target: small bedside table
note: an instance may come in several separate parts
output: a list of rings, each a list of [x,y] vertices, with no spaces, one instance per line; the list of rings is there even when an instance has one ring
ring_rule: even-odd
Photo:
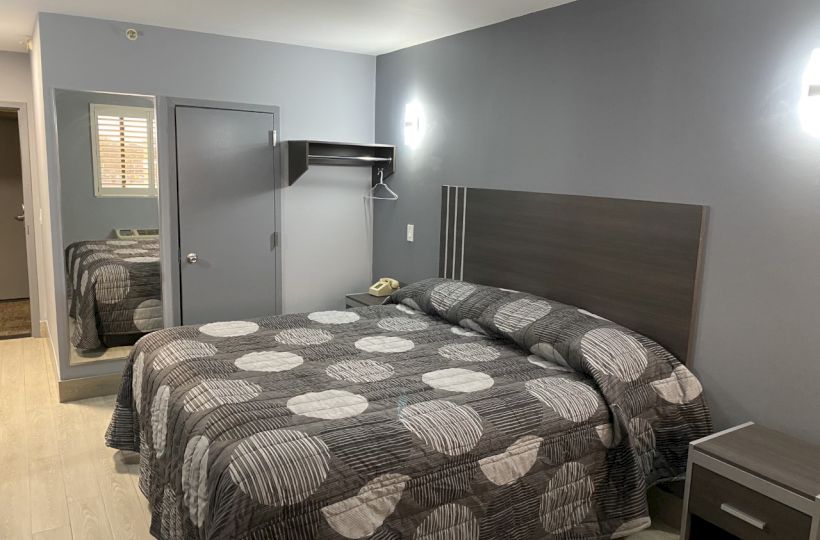
[[[820,540],[820,448],[753,423],[747,423],[690,443],[689,456],[681,531],[681,540],[718,539],[751,539]]]
[[[345,303],[346,309],[356,308],[369,306],[380,305],[387,301],[390,296],[380,297],[373,296],[368,293],[354,293],[345,295]]]

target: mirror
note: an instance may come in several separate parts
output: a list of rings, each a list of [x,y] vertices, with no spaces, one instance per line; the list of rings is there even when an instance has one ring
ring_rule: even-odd
[[[145,334],[163,327],[160,271],[158,181],[155,103],[153,97],[57,89],[55,93],[60,178],[63,244],[68,311],[67,315],[71,365],[125,358],[136,341]]]

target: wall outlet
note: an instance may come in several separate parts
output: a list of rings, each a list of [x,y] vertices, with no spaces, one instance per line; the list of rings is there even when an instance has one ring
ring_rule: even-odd
[[[413,242],[414,240],[414,224],[407,224],[407,229],[406,238],[408,242]]]

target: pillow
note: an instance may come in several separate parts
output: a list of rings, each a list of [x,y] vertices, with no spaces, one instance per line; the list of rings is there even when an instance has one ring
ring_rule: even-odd
[[[447,279],[433,278],[414,283],[391,294],[391,301],[441,317],[454,324],[492,336],[505,337],[535,355],[591,375],[602,375],[626,383],[643,377],[650,380],[659,375],[665,376],[679,364],[672,354],[649,338],[582,309],[531,294]]]

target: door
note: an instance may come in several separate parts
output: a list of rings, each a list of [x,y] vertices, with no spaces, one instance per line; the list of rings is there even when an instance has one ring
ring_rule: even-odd
[[[0,300],[25,299],[29,298],[27,263],[26,236],[23,212],[23,181],[21,161],[19,130],[17,111],[0,110]],[[28,318],[28,307],[24,318]]]
[[[275,115],[268,113],[181,106],[175,107],[179,220],[181,309],[182,324],[243,319],[274,314],[276,297],[275,224],[275,183],[272,138]]]

